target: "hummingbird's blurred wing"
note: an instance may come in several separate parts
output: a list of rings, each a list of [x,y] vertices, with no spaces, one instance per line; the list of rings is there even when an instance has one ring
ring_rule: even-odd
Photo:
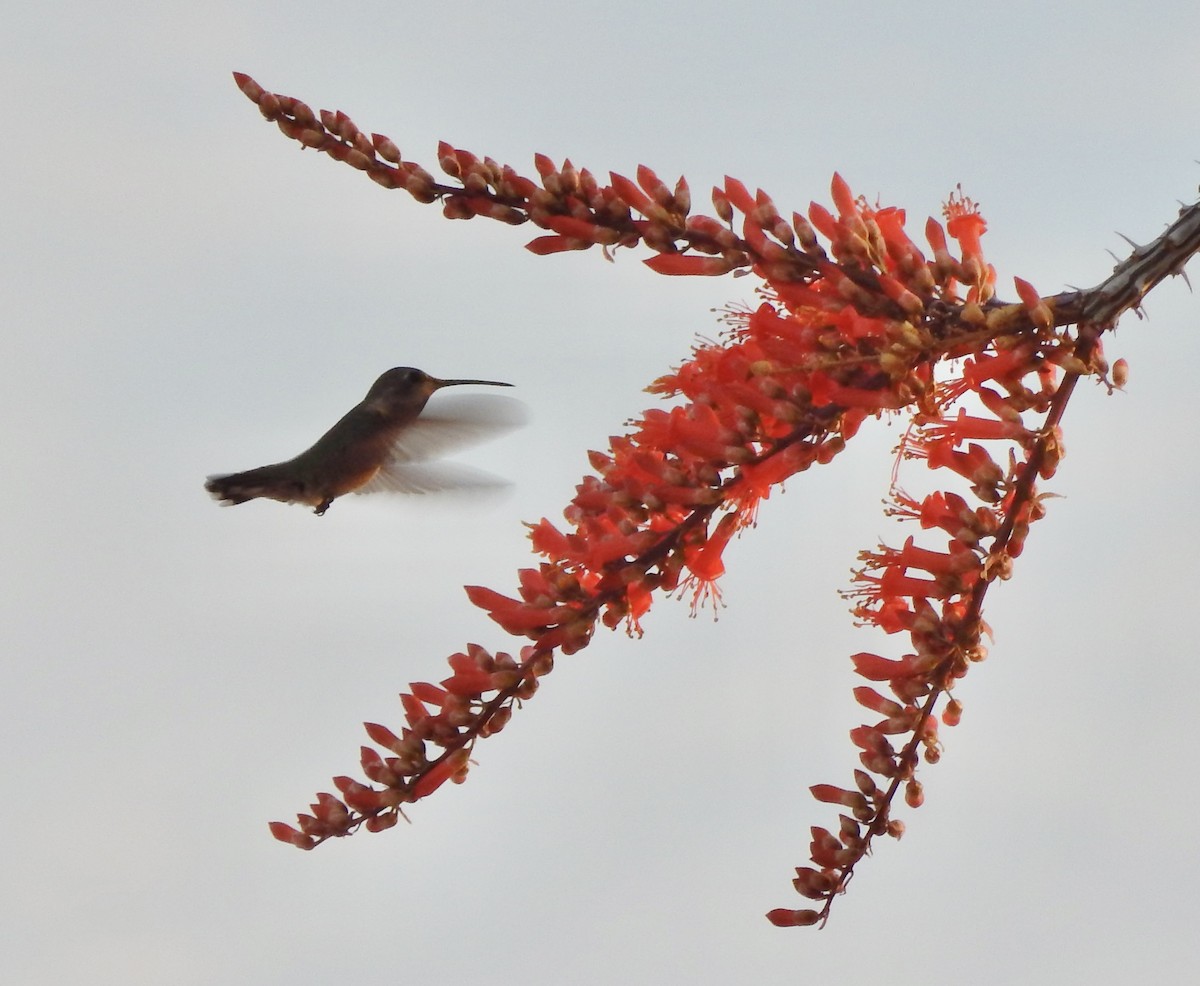
[[[435,393],[421,415],[401,432],[395,442],[390,458],[398,462],[428,461],[441,458],[452,452],[488,441],[525,423],[527,416],[525,405],[517,399],[491,394],[470,394],[446,395]]]
[[[459,490],[480,490],[507,486],[506,481],[484,471],[456,463],[417,464],[396,462],[389,460],[384,462],[373,478],[353,491],[359,494],[385,492],[411,494],[420,494]]]
[[[392,492],[407,493],[437,492],[456,489],[498,487],[506,485],[505,481],[480,470],[456,463],[429,462],[446,454],[484,442],[522,425],[527,419],[526,407],[520,400],[491,394],[471,395],[435,395],[424,412],[402,431],[374,477],[356,489],[356,493]]]

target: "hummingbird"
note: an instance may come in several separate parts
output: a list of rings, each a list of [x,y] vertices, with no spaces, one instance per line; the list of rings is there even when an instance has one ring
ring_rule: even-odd
[[[224,505],[236,505],[258,497],[311,506],[319,517],[325,513],[335,499],[349,492],[363,493],[379,491],[421,493],[480,483],[482,474],[460,468],[411,465],[434,457],[452,444],[462,445],[520,423],[519,402],[509,399],[476,397],[473,405],[461,401],[454,413],[421,415],[432,395],[442,388],[467,385],[510,387],[509,383],[476,379],[439,379],[413,367],[394,367],[377,378],[362,401],[350,410],[309,448],[289,460],[237,473],[208,476],[204,488]]]

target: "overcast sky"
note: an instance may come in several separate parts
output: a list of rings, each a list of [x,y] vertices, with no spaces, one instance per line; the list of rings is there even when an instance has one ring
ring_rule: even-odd
[[[409,824],[300,853],[269,838],[268,820],[291,820],[335,774],[356,773],[364,719],[398,726],[407,682],[445,677],[445,656],[474,640],[494,650],[519,647],[465,600],[464,583],[512,591],[515,569],[532,562],[521,521],[560,516],[593,449],[651,402],[641,389],[719,329],[711,308],[751,300],[752,279],[663,279],[626,252],[610,265],[596,252],[539,258],[522,249],[532,229],[457,222],[283,139],[236,89],[229,72],[350,116],[432,170],[439,138],[530,172],[535,151],[595,170],[688,175],[699,207],[725,173],[769,191],[784,212],[827,200],[835,168],[858,193],[906,208],[915,232],[960,181],[991,224],[984,244],[1008,298],[1015,273],[1047,293],[1103,280],[1127,236],[1153,238],[1200,183],[1200,8],[1181,3],[837,4],[458,3],[218,3],[5,5],[5,152],[0,161],[0,297],[4,298],[0,606],[3,880],[0,979],[15,983],[894,983],[1183,982],[1198,962],[1200,859],[1195,851],[1196,579],[1200,302],[1179,279],[1158,290],[1106,347],[1132,364],[1124,395],[1082,386],[1065,417],[1066,457],[1013,579],[987,595],[995,646],[957,690],[966,707],[901,842],[880,844],[822,931],[771,928],[767,909],[803,905],[789,878],[807,860],[808,826],[831,824],[837,813],[809,798],[810,783],[846,784],[855,765],[852,653],[891,645],[854,626],[839,596],[858,551],[907,536],[881,514],[898,427],[875,422],[833,466],[801,476],[763,506],[758,527],[730,546],[720,622],[661,599],[637,642],[608,631],[557,668],[501,735],[479,745],[471,779],[413,807]],[[464,459],[513,481],[504,497],[347,497],[323,517],[268,501],[220,510],[201,489],[205,474],[272,462],[305,448],[392,365],[512,381],[530,424]]]

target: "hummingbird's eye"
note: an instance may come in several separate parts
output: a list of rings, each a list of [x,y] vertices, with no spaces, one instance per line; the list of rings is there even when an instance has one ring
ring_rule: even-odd
[[[406,389],[415,387],[422,382],[426,375],[418,369],[410,367],[396,367],[387,374],[392,386]]]

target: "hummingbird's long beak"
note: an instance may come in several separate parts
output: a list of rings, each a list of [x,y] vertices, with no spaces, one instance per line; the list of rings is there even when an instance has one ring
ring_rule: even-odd
[[[482,385],[510,387],[515,385],[509,383],[477,379],[441,379],[430,377],[430,383],[434,385],[434,389],[438,389],[449,386],[460,385]]]

